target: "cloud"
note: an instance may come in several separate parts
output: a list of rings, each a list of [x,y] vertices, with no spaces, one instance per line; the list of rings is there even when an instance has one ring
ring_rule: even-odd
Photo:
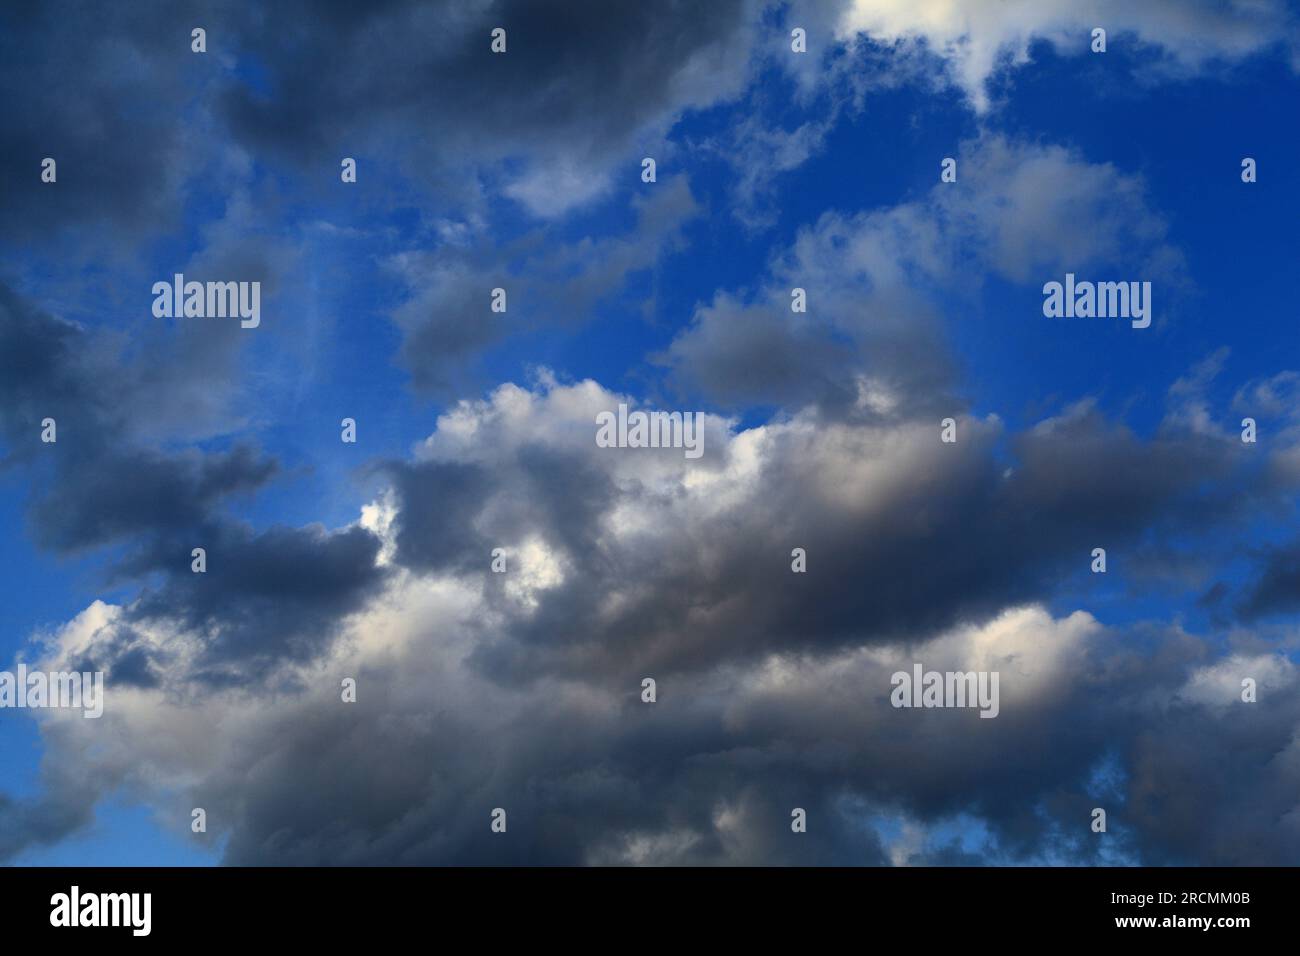
[[[126,624],[160,623],[202,638],[203,679],[246,684],[262,674],[270,676],[283,661],[302,662],[320,653],[336,635],[340,619],[362,607],[376,592],[385,572],[377,563],[380,540],[360,526],[331,532],[319,527],[297,528],[273,527],[260,533],[223,521],[190,538],[205,546],[207,571],[197,575],[190,570],[186,542],[174,538],[144,554],[134,555],[126,566],[138,575],[150,570],[163,576],[163,587],[143,589],[124,615]]]
[[[260,491],[277,474],[280,464],[244,442],[202,451],[168,442],[172,419],[165,410],[152,424],[148,410],[171,402],[170,377],[154,375],[146,360],[169,356],[169,346],[192,360],[188,338],[179,333],[144,351],[145,361],[115,351],[113,338],[43,312],[0,285],[0,353],[13,372],[0,379],[0,434],[6,445],[5,465],[26,468],[32,491],[27,513],[34,544],[62,555],[108,549],[111,580],[145,585],[122,619],[124,625],[160,620],[200,636],[213,679],[231,679],[223,672],[233,667],[240,682],[290,656],[299,661],[331,641],[337,620],[358,607],[380,582],[379,539],[360,526],[331,533],[320,527],[255,530],[221,513],[230,498]],[[114,658],[132,654],[132,663],[116,665],[143,667],[136,644],[110,633],[97,663],[111,670]],[[221,375],[222,365],[197,363],[198,391]],[[208,572],[191,572],[191,552],[196,546],[208,550]],[[54,417],[58,441],[43,443],[41,421]]]
[[[129,535],[197,522],[223,497],[262,486],[275,472],[276,464],[245,443],[209,453],[161,447],[171,437],[169,412],[150,414],[175,399],[184,402],[187,389],[172,395],[169,375],[155,376],[148,360],[181,357],[178,365],[193,369],[192,389],[222,391],[216,384],[224,364],[196,361],[185,336],[162,337],[163,343],[144,350],[146,361],[124,354],[117,338],[46,313],[0,284],[0,346],[8,373],[0,379],[0,435],[6,444],[6,464],[30,466],[40,475],[30,513],[36,539],[45,546],[66,552],[111,543]],[[54,418],[57,442],[42,443],[42,420]]]
[[[336,3],[323,16],[317,4],[284,4],[263,12],[256,25],[235,22],[241,54],[254,58],[268,71],[264,87],[231,86],[218,107],[241,144],[258,152],[273,151],[295,165],[336,170],[337,156],[361,153],[363,145],[379,141],[401,145],[407,170],[447,200],[470,194],[464,186],[487,174],[503,177],[504,191],[539,216],[555,216],[602,193],[616,163],[624,161],[628,178],[638,174],[634,146],[659,140],[684,110],[712,105],[736,95],[747,80],[753,4],[728,0],[701,8],[678,2],[614,5],[586,0],[546,11],[529,2],[506,1],[477,5],[400,2],[362,8]],[[293,58],[284,58],[271,38],[291,34],[300,38]],[[499,26],[507,31],[507,53],[492,54],[490,32]],[[426,128],[429,117],[437,117],[436,135],[411,137],[408,131]],[[502,166],[510,162],[524,164],[514,172]],[[383,71],[369,66],[382,59]]]
[[[598,307],[621,290],[632,277],[654,268],[662,257],[682,247],[682,229],[702,213],[685,177],[677,176],[656,185],[650,196],[631,201],[636,223],[624,233],[567,239],[545,228],[533,229],[504,244],[488,233],[466,236],[463,242],[406,250],[387,259],[388,270],[400,279],[409,293],[391,315],[403,334],[400,357],[419,390],[441,396],[463,394],[478,383],[476,360],[510,337],[575,328],[592,320]],[[492,295],[495,288],[506,290],[506,312],[491,311]]]
[[[6,121],[0,131],[0,176],[6,184],[5,201],[0,209],[0,231],[8,241],[29,242],[61,229],[106,227],[105,237],[119,242],[175,218],[185,144],[174,118],[205,84],[211,65],[190,54],[189,29],[198,20],[196,4],[183,3],[96,11],[93,16],[73,15],[72,4],[60,3],[0,12],[0,93],[6,103]],[[45,156],[56,159],[58,178],[54,185],[41,182],[41,163]]]
[[[941,832],[953,819],[979,820],[979,858],[1006,862],[1099,861],[1123,850],[1146,862],[1281,862],[1295,855],[1300,835],[1286,817],[1299,771],[1294,761],[1276,756],[1297,728],[1293,669],[1271,656],[1202,666],[1206,645],[1176,631],[1139,635],[1110,631],[1083,611],[1056,619],[1037,606],[1009,609],[983,625],[962,625],[918,644],[851,648],[820,658],[792,651],[660,679],[656,704],[639,702],[639,680],[544,678],[526,687],[499,684],[468,664],[475,636],[466,623],[488,610],[474,587],[445,578],[406,575],[391,579],[386,597],[354,621],[329,656],[303,666],[293,691],[253,695],[234,687],[193,688],[185,656],[168,657],[157,686],[114,685],[97,727],[55,711],[39,715],[50,750],[46,771],[85,801],[117,786],[156,807],[164,824],[181,832],[194,805],[207,809],[212,841],[226,839],[225,861],[234,864],[606,863],[879,864],[915,856],[874,823],[881,816],[902,816],[923,832]],[[934,669],[996,669],[1001,675],[1001,713],[994,721],[958,710],[897,710],[888,705],[891,673],[915,662]],[[52,638],[46,663],[71,662],[115,610],[98,605]],[[1244,670],[1264,676],[1267,693],[1255,710],[1244,710],[1228,677],[1220,695],[1209,673]],[[1108,806],[1114,841],[1102,842],[1088,829],[1091,807]],[[506,836],[491,834],[488,814],[498,806],[509,814]],[[789,814],[797,806],[808,811],[808,834],[792,834]],[[342,676],[358,678],[357,703],[340,702]],[[1114,764],[1124,769],[1098,790],[1097,773]],[[1133,640],[1147,641],[1156,653],[1137,653]],[[16,807],[5,807],[0,819],[14,824]],[[1211,772],[1231,763],[1231,776]]]
[[[1252,621],[1265,616],[1300,611],[1300,541],[1292,541],[1284,545],[1265,547],[1258,556],[1253,580],[1248,583],[1239,605],[1238,612],[1245,620]]]
[[[1139,177],[1071,150],[984,133],[959,146],[959,180],[882,210],[825,212],[773,256],[753,286],[717,289],[660,354],[667,394],[706,404],[703,451],[598,448],[595,415],[641,397],[546,371],[481,392],[488,360],[518,337],[580,329],[640,275],[682,249],[687,227],[706,213],[664,138],[686,112],[739,101],[743,115],[715,140],[773,160],[731,186],[759,221],[774,176],[822,150],[838,119],[879,82],[878,44],[897,43],[906,76],[937,53],[979,110],[990,109],[989,80],[1043,38],[1064,50],[1083,47],[1088,13],[1165,50],[1162,72],[1242,59],[1295,29],[1277,5],[1247,24],[1237,6],[960,7],[923,2],[854,4],[839,25],[853,51],[826,48],[835,5],[808,21],[818,54],[787,65],[808,118],[773,126],[763,98],[738,99],[789,41],[765,5],[578,4],[545,13],[532,4],[279,4],[254,14],[211,14],[208,60],[187,52],[194,10],[178,5],[148,29],[129,13],[105,14],[101,43],[72,81],[55,74],[88,48],[75,28],[39,71],[22,43],[61,13],[7,13],[0,88],[23,100],[9,137],[21,173],[46,137],[68,158],[57,193],[19,189],[18,214],[62,228],[101,222],[136,237],[169,221],[204,171],[220,170],[225,212],[178,246],[188,269],[256,277],[301,313],[266,322],[287,354],[322,333],[300,280],[325,269],[313,242],[364,233],[326,220],[300,230],[278,225],[291,202],[337,181],[338,157],[357,154],[385,201],[419,206],[412,228],[389,222],[377,258],[404,289],[390,312],[416,389],[455,401],[411,452],[368,463],[378,490],[349,525],[259,526],[232,513],[280,474],[280,462],[237,435],[251,424],[237,327],[157,325],[146,340],[0,287],[0,434],[7,468],[24,470],[31,541],[61,556],[100,553],[120,595],[35,638],[20,660],[109,674],[105,717],[34,711],[46,747],[40,796],[0,799],[0,858],[15,858],[87,826],[99,801],[124,792],[181,834],[200,805],[227,863],[1288,863],[1299,851],[1296,668],[1262,630],[1200,636],[1166,622],[1109,623],[1081,586],[1094,545],[1133,563],[1160,541],[1168,567],[1212,566],[1228,537],[1271,517],[1297,486],[1293,372],[1255,379],[1239,390],[1232,408],[1273,418],[1277,441],[1252,449],[1218,421],[1213,386],[1229,355],[1216,351],[1169,387],[1164,417],[1150,435],[1108,418],[1088,395],[1017,431],[968,400],[945,327],[992,279],[1031,289],[1063,272],[1130,264],[1178,291],[1185,267]],[[913,666],[1000,673],[1000,716],[890,708],[891,673]],[[1295,609],[1296,547],[1249,548],[1245,585],[1212,591],[1248,625]],[[662,181],[610,214],[631,224],[597,232],[566,216],[634,184],[639,156],[660,150]],[[184,76],[156,100],[188,133],[124,110],[162,75]],[[1109,810],[1113,840],[1090,833],[1090,810]],[[511,52],[492,55],[487,31],[505,26]],[[509,810],[509,836],[489,831],[492,807]],[[60,422],[56,446],[38,441],[47,414]],[[507,288],[509,313],[491,313],[488,294]],[[809,833],[790,832],[792,808],[808,810]],[[1259,680],[1258,703],[1239,700],[1245,676]],[[205,161],[206,134],[235,140]],[[808,290],[808,313],[790,311],[793,287]],[[792,548],[806,549],[808,573],[791,573]],[[940,442],[941,418],[955,419],[958,442]],[[644,677],[658,681],[656,704],[639,700]],[[206,548],[207,572],[189,570],[194,546]],[[302,190],[281,206],[279,176]],[[357,680],[357,702],[340,699],[344,679]],[[83,82],[100,88],[61,111]],[[104,138],[102,170],[86,153]]]
[[[812,226],[801,229],[791,247],[774,258],[765,282],[753,293],[722,291],[697,310],[691,325],[680,332],[659,359],[688,393],[700,393],[728,407],[767,403],[797,408],[810,402],[837,416],[860,406],[864,384],[894,397],[892,404],[918,416],[947,415],[958,406],[955,369],[942,316],[957,303],[969,303],[989,276],[1035,287],[1066,272],[1133,263],[1175,293],[1187,283],[1180,252],[1167,242],[1164,220],[1147,202],[1142,181],[1107,164],[1092,163],[1064,147],[1026,144],[990,134],[963,143],[958,153],[959,183],[937,184],[922,199],[853,215],[826,211]],[[807,313],[793,313],[791,294],[796,287],[807,292]]]
[[[60,711],[39,712],[51,785],[79,791],[76,803],[13,802],[0,815],[0,830],[39,816],[49,825],[9,844],[10,852],[81,826],[95,800],[119,790],[150,804],[178,830],[201,805],[229,863],[877,863],[965,858],[1010,862],[1233,862],[1286,859],[1299,845],[1280,801],[1294,790],[1296,765],[1272,759],[1297,732],[1293,668],[1258,648],[1244,665],[1206,640],[1163,625],[1111,629],[1083,610],[1055,618],[1044,607],[1101,536],[1118,552],[1156,526],[1168,534],[1236,517],[1218,502],[1243,476],[1216,437],[1184,429],[1143,442],[1084,403],[1011,437],[995,419],[960,418],[957,445],[939,443],[937,423],[899,416],[826,423],[810,412],[738,431],[732,421],[706,415],[703,458],[690,462],[676,449],[600,449],[594,443],[595,412],[634,400],[588,381],[567,385],[544,373],[531,389],[509,384],[448,410],[410,458],[383,464],[390,486],[354,526],[342,530],[216,527],[207,576],[166,569],[167,551],[140,552],[165,583],[120,606],[96,605],[42,642],[43,667],[103,666],[109,673],[105,716],[90,729]],[[890,708],[890,675],[917,662],[930,669],[999,671],[1000,716]],[[1268,690],[1255,711],[1224,696],[1243,666]],[[1230,761],[1233,782],[1199,790],[1176,783]],[[1116,840],[1100,845],[1087,827],[1093,806],[1109,807]],[[494,837],[487,820],[493,807],[507,808],[510,837]],[[788,828],[794,806],[813,819],[806,842]],[[1205,837],[1232,812],[1233,844]],[[791,574],[790,549],[807,548],[809,572]],[[640,702],[641,678],[658,680],[658,702]],[[899,844],[882,819],[904,819],[909,837]],[[340,700],[342,678],[357,679],[357,703]],[[507,574],[489,570],[494,547],[507,553]],[[1196,725],[1196,751],[1177,742]]]
[[[1199,71],[1217,62],[1236,62],[1280,44],[1289,49],[1294,66],[1300,46],[1300,24],[1284,2],[1246,0],[1182,2],[1178,0],[1152,0],[1137,4],[1119,0],[1013,0],[1009,2],[966,4],[942,0],[853,0],[845,5],[837,29],[842,39],[861,32],[876,41],[906,49],[922,44],[924,51],[943,60],[951,82],[965,94],[977,112],[987,112],[993,104],[987,84],[1000,70],[1028,63],[1034,40],[1050,42],[1060,53],[1077,54],[1088,51],[1093,27],[1105,28],[1112,47],[1123,34],[1133,34],[1139,42],[1159,49],[1166,59],[1153,61],[1147,68],[1175,74]]]
[[[86,15],[75,2],[0,13],[0,89],[10,106],[0,138],[0,173],[8,186],[0,221],[4,235],[27,251],[35,244],[129,262],[141,242],[177,233],[192,217],[205,214],[216,185],[254,173],[274,178],[260,213],[278,214],[287,192],[319,198],[322,183],[336,182],[342,156],[360,159],[363,183],[399,180],[442,214],[481,213],[489,188],[542,219],[560,216],[605,194],[620,175],[635,183],[642,154],[662,150],[665,135],[684,113],[734,99],[749,82],[758,3],[724,0],[699,10],[677,0],[617,6],[586,0],[548,11],[518,0],[473,4],[402,1],[364,6],[291,2],[260,11],[218,10],[188,2]],[[508,30],[508,53],[491,53],[490,31],[500,25]],[[192,53],[190,31],[198,23],[206,28],[208,53]],[[48,156],[58,161],[57,183],[41,182],[41,161]],[[231,170],[231,153],[241,154],[246,170]],[[296,37],[290,57],[278,38]]]
[[[1239,412],[1294,421],[1300,419],[1300,371],[1283,371],[1267,378],[1250,382],[1240,388],[1233,401],[1233,408]]]

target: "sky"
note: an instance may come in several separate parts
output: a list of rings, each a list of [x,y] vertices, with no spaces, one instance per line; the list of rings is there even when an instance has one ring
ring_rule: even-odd
[[[1292,284],[1299,191],[1300,9],[1281,0],[673,2],[279,3],[255,10],[180,0],[103,8],[61,1],[0,11],[0,568],[0,671],[103,672],[103,717],[70,708],[0,707],[0,862],[16,865],[1240,865],[1300,863],[1300,350]],[[999,674],[997,718],[968,707],[897,708],[892,675],[924,670]],[[1044,285],[1078,281],[1150,283],[1148,328],[1121,317],[1048,317]],[[155,314],[153,286],[185,279],[260,284],[260,319]],[[703,449],[601,447],[596,423],[619,407],[697,415]]]

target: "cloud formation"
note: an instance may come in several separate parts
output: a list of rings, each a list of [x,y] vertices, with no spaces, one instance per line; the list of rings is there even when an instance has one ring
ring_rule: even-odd
[[[983,283],[995,278],[1037,289],[1045,277],[1126,263],[1162,280],[1162,293],[1185,284],[1181,253],[1167,241],[1165,224],[1146,199],[1142,182],[1108,164],[1091,163],[1063,147],[1026,144],[991,134],[961,144],[958,154],[959,183],[935,185],[922,199],[850,216],[831,210],[800,232],[791,247],[774,258],[769,275],[753,293],[722,291],[695,312],[692,324],[678,334],[661,358],[684,387],[730,407],[769,402],[792,408],[814,403],[833,413],[864,406],[895,416],[905,400],[911,415],[943,416],[958,406],[958,372],[948,341],[950,330],[941,318],[954,304],[970,305]],[[792,290],[807,292],[807,312],[792,311]]]
[[[205,609],[204,584],[172,585],[162,614],[148,593],[128,608],[95,604],[50,640],[42,664],[107,663],[113,692],[105,717],[90,729],[55,712],[41,717],[53,768],[93,733],[101,756],[78,765],[78,786],[92,793],[118,785],[185,822],[188,806],[204,806],[229,863],[882,863],[946,858],[941,828],[962,816],[981,820],[985,861],[1147,862],[1281,860],[1296,851],[1298,833],[1255,813],[1231,818],[1238,841],[1223,845],[1202,835],[1261,797],[1283,812],[1295,773],[1271,755],[1295,734],[1294,667],[1273,653],[1217,657],[1205,640],[1159,624],[1130,632],[1105,627],[1084,610],[1054,618],[1041,604],[1099,534],[1117,550],[1155,525],[1192,526],[1214,517],[1215,483],[1241,479],[1204,435],[1169,436],[1145,447],[1085,406],[1014,437],[1015,469],[997,460],[997,422],[962,418],[959,445],[944,445],[928,421],[825,423],[799,417],[738,432],[722,418],[705,422],[705,456],[695,465],[672,449],[597,449],[593,440],[595,411],[628,399],[591,382],[563,385],[546,376],[530,390],[511,385],[449,411],[410,460],[388,464],[392,488],[350,528],[295,554],[296,534],[273,531],[231,554],[241,570],[214,578],[227,606]],[[1003,697],[996,722],[967,711],[901,712],[888,706],[889,675],[918,661],[933,669],[1000,670]],[[1185,791],[1174,782],[1228,760],[1241,768],[1233,786]],[[1112,806],[1118,840],[1103,851],[1079,822],[1098,804]],[[273,688],[257,677],[280,627],[290,628]],[[892,845],[871,822],[882,816],[908,820],[909,844]],[[808,810],[816,838],[801,842],[788,829],[792,807]],[[487,814],[504,806],[517,839],[493,840]],[[1243,713],[1237,683],[1256,678],[1265,706]],[[309,643],[322,613],[337,623],[337,641]],[[791,574],[790,547],[806,547],[811,573]],[[1194,753],[1178,743],[1189,723],[1204,726]],[[639,700],[643,677],[659,681],[655,705]],[[491,548],[504,548],[508,574],[489,571]],[[342,678],[358,680],[357,704],[341,702]]]
[[[153,807],[162,827],[186,834],[193,806],[208,810],[208,843],[230,864],[568,864],[1291,863],[1300,855],[1297,675],[1289,616],[1300,610],[1300,548],[1272,526],[1293,517],[1300,472],[1296,371],[1255,372],[1226,402],[1216,391],[1232,352],[1212,344],[1131,422],[1091,393],[1040,400],[1015,428],[975,389],[952,332],[992,284],[1036,300],[1041,280],[1074,270],[1138,269],[1173,300],[1192,286],[1184,254],[1140,174],[1067,147],[996,132],[991,82],[1045,40],[1064,55],[1083,50],[1093,21],[1153,52],[1152,76],[1209,70],[1296,40],[1294,17],[1280,4],[852,2],[781,8],[765,3],[393,3],[282,3],[248,14],[175,4],[152,15],[106,10],[93,31],[61,5],[0,13],[0,89],[17,105],[0,139],[0,181],[18,184],[0,212],[7,243],[78,242],[89,228],[192,270],[262,280],[278,306],[253,341],[231,324],[139,325],[130,300],[70,309],[33,292],[40,251],[0,291],[0,466],[25,482],[26,538],[57,558],[95,557],[95,581],[118,592],[35,634],[18,658],[45,667],[107,672],[105,717],[35,711],[45,750],[39,795],[0,797],[0,860],[76,834],[114,794]],[[935,62],[970,101],[975,132],[954,147],[960,178],[879,206],[820,205],[780,243],[685,305],[632,374],[505,373],[491,361],[522,339],[598,331],[610,302],[647,319],[655,303],[627,288],[674,257],[693,267],[691,242],[722,219],[682,155],[734,151],[728,193],[753,242],[779,179],[823,152],[879,88],[926,84]],[[370,306],[416,398],[448,400],[411,450],[355,455],[367,491],[296,502],[301,524],[267,518],[288,467],[259,441],[259,409],[293,403],[292,428],[325,412],[301,409],[320,351],[347,365],[365,321],[328,326],[314,308],[355,273],[384,277]],[[1000,715],[891,708],[891,674],[914,666],[1000,672]],[[600,448],[594,440],[599,412],[657,407],[667,396],[702,408],[704,450]],[[1105,612],[1152,580],[1183,588],[1221,619],[1221,632],[1194,633],[1167,606],[1110,620]],[[324,195],[347,155],[362,160],[355,209]],[[1088,570],[1096,546],[1127,572],[1119,589]],[[632,195],[643,154],[663,160],[652,192]],[[1244,445],[1233,417],[1266,422],[1270,442]],[[57,152],[60,189],[40,190],[36,162]],[[1093,806],[1108,808],[1114,839],[1096,840],[1086,824]],[[755,89],[773,71],[793,86],[789,104]],[[787,33],[807,24],[814,53],[792,60]],[[687,143],[672,134],[687,115],[715,135]],[[202,22],[212,54],[189,54],[189,29]],[[509,840],[488,829],[494,807],[509,812]],[[494,26],[508,30],[509,55],[490,52]],[[58,443],[39,440],[44,418],[58,420]],[[808,811],[808,833],[790,831],[792,809]],[[508,291],[508,313],[489,310],[496,286]],[[792,289],[808,292],[808,311],[791,311]],[[191,571],[192,548],[206,549],[205,573]],[[1163,310],[1152,336],[1178,321]]]
[[[1032,43],[1041,39],[1067,55],[1088,52],[1093,28],[1104,28],[1111,39],[1129,34],[1154,51],[1149,68],[1157,73],[1187,75],[1216,62],[1233,63],[1279,45],[1288,51],[1293,67],[1300,65],[1300,24],[1293,9],[1279,0],[1231,0],[1227,2],[1159,0],[1134,4],[1121,0],[1014,0],[1010,2],[965,4],[942,0],[854,0],[844,5],[837,28],[841,38],[861,33],[877,41],[912,49],[941,58],[950,79],[981,113],[990,109],[993,101],[987,83],[999,70],[1029,63]]]

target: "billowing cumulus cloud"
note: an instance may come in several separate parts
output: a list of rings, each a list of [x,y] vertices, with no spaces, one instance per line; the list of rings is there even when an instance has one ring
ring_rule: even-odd
[[[42,716],[51,766],[93,734],[100,755],[79,767],[87,791],[121,786],[185,825],[189,806],[203,806],[230,862],[327,863],[920,862],[954,852],[937,834],[955,818],[981,820],[985,861],[1240,861],[1263,844],[1277,860],[1295,851],[1297,834],[1252,814],[1231,844],[1209,843],[1199,830],[1261,798],[1280,807],[1295,782],[1292,765],[1270,757],[1295,732],[1294,667],[1273,653],[1216,657],[1206,641],[1164,626],[1114,631],[1083,610],[1055,618],[1039,605],[1099,531],[1118,546],[1156,524],[1213,521],[1215,493],[1201,486],[1213,456],[1193,432],[1145,446],[1085,406],[1014,437],[1017,466],[1008,473],[994,455],[997,422],[963,418],[964,442],[944,446],[930,422],[818,424],[800,417],[741,431],[723,419],[706,418],[703,458],[692,464],[676,449],[599,449],[593,441],[595,412],[632,400],[589,381],[566,386],[545,375],[531,390],[511,385],[449,411],[409,460],[388,464],[391,486],[329,550],[367,535],[383,544],[356,555],[368,572],[336,563],[337,581],[317,561],[274,530],[215,583],[229,604],[218,614],[193,605],[205,585],[172,586],[161,613],[148,593],[128,608],[97,604],[47,641],[43,664],[107,663],[112,697],[100,723]],[[999,717],[984,721],[973,711],[909,711],[890,707],[891,674],[918,663],[929,669],[999,671]],[[1230,759],[1241,769],[1232,787],[1187,794],[1176,781]],[[1109,806],[1119,841],[1102,850],[1081,823],[1095,805]],[[246,627],[270,613],[289,643],[278,661],[265,637],[251,644]],[[337,640],[311,646],[289,640],[295,631],[330,633],[319,613],[340,621]],[[516,839],[493,840],[487,817],[503,806]],[[1256,679],[1265,705],[1243,712],[1240,678]],[[804,842],[788,830],[795,806],[817,822]],[[805,546],[816,574],[791,574],[790,547]],[[906,819],[909,841],[894,846],[879,819]],[[1204,725],[1196,751],[1175,745],[1189,723]],[[348,583],[371,575],[370,598],[348,598]],[[641,679],[658,680],[658,702],[640,702]],[[357,703],[341,701],[343,678],[357,679]],[[488,570],[495,547],[505,551],[507,574]],[[273,689],[257,676],[258,663],[278,675]],[[1212,470],[1218,481],[1236,481],[1231,464]],[[1142,482],[1120,480],[1141,460]]]
[[[259,10],[104,10],[93,24],[62,3],[0,14],[0,89],[15,106],[0,139],[1,221],[13,264],[0,284],[0,463],[14,486],[25,548],[79,565],[76,601],[16,651],[24,664],[106,673],[105,715],[32,710],[44,748],[38,790],[0,794],[0,860],[15,860],[84,831],[104,802],[124,796],[235,864],[596,864],[1289,863],[1300,857],[1300,708],[1294,652],[1300,553],[1290,528],[1300,476],[1296,370],[1241,366],[1222,327],[1183,322],[1180,306],[1198,290],[1195,262],[1132,155],[1122,162],[997,123],[996,82],[1043,43],[1082,56],[1092,26],[1148,53],[1142,79],[1208,74],[1271,50],[1294,59],[1296,20],[1280,3],[630,3],[393,3],[278,3]],[[1100,374],[1073,394],[1023,396],[1027,411],[979,381],[992,350],[969,347],[987,296],[1037,309],[1042,282],[1070,271],[1151,279],[1161,302],[1148,337],[1180,357],[1143,378],[1128,352],[1120,385]],[[924,180],[885,201],[863,201],[851,177],[791,198],[784,179],[844,145],[845,126],[869,121],[878,95],[912,88],[889,122],[921,126],[948,85],[965,128],[945,127],[959,180]],[[215,320],[153,320],[144,291],[175,272],[263,283],[265,320],[255,334]],[[896,673],[923,670],[997,672],[997,710],[892,707]],[[620,408],[699,412],[701,452],[598,444],[597,417]],[[45,154],[60,159],[57,188],[36,178]],[[337,441],[341,416],[360,419],[358,443]],[[793,25],[808,28],[809,55],[789,50]],[[202,24],[210,52],[189,53],[189,29]],[[360,160],[357,183],[339,181],[342,156]],[[1267,440],[1244,442],[1237,423],[1250,416]],[[189,834],[191,808],[207,810],[208,834]],[[659,158],[657,182],[639,182],[644,155]],[[1106,840],[1088,828],[1095,807],[1108,811]],[[508,839],[491,833],[492,809],[507,811]],[[506,29],[508,54],[490,51],[492,28]],[[57,420],[58,442],[40,441],[44,418]],[[1086,344],[1103,374],[1112,356]],[[1101,545],[1112,571],[1091,573]]]
[[[144,640],[173,648],[156,686],[119,685],[98,724],[55,714],[41,720],[54,757],[95,738],[82,761],[49,761],[85,801],[113,785],[155,805],[174,828],[185,827],[191,806],[202,806],[231,863],[923,863],[944,825],[965,815],[983,821],[978,857],[986,862],[1283,861],[1294,857],[1300,834],[1289,822],[1297,771],[1294,760],[1277,759],[1297,730],[1294,667],[1274,656],[1230,657],[1204,667],[1205,644],[1182,633],[1113,633],[1083,611],[1058,619],[1033,606],[1005,611],[981,626],[960,626],[919,644],[850,649],[818,659],[793,650],[659,680],[657,704],[641,704],[635,671],[602,681],[543,676],[525,688],[500,685],[471,665],[476,619],[487,613],[480,587],[445,578],[403,575],[373,609],[359,616],[334,654],[300,670],[298,691],[257,698],[236,689],[196,689],[187,678],[192,660],[177,639],[149,632]],[[973,711],[894,709],[887,703],[892,674],[915,663],[934,669],[985,669],[1000,673],[1000,715],[984,721]],[[47,662],[71,662],[121,611],[97,604],[53,638]],[[1109,808],[1114,844],[1093,840],[1084,822],[1096,805]],[[888,817],[909,820],[913,841],[896,845],[872,824]],[[1238,695],[1241,676],[1255,676],[1265,705],[1248,712]],[[496,839],[487,825],[495,807],[506,809],[510,840]],[[792,809],[808,811],[808,840],[790,832]],[[339,686],[346,675],[358,679],[357,703],[341,703]],[[1215,782],[1213,787],[1187,787],[1188,778]]]

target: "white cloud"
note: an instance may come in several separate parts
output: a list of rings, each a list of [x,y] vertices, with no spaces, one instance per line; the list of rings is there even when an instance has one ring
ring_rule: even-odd
[[[860,32],[880,42],[912,46],[922,41],[946,62],[951,81],[963,91],[977,111],[985,112],[991,104],[986,83],[1000,69],[1028,63],[1030,43],[1037,38],[1051,42],[1062,54],[1087,52],[1093,27],[1106,28],[1109,46],[1129,32],[1143,42],[1161,47],[1177,69],[1195,70],[1216,59],[1239,60],[1280,41],[1291,46],[1294,63],[1297,35],[1296,21],[1284,4],[1273,0],[1230,0],[1226,3],[1173,0],[1006,0],[979,2],[964,0],[853,0],[844,10],[837,29],[841,39]]]
[[[1265,706],[1268,695],[1282,693],[1293,694],[1297,668],[1287,658],[1276,654],[1233,654],[1214,663],[1197,669],[1191,674],[1178,694],[1179,699],[1195,703],[1207,708],[1220,711],[1234,706],[1253,706],[1242,701],[1243,679],[1250,678],[1256,682],[1256,706]]]

